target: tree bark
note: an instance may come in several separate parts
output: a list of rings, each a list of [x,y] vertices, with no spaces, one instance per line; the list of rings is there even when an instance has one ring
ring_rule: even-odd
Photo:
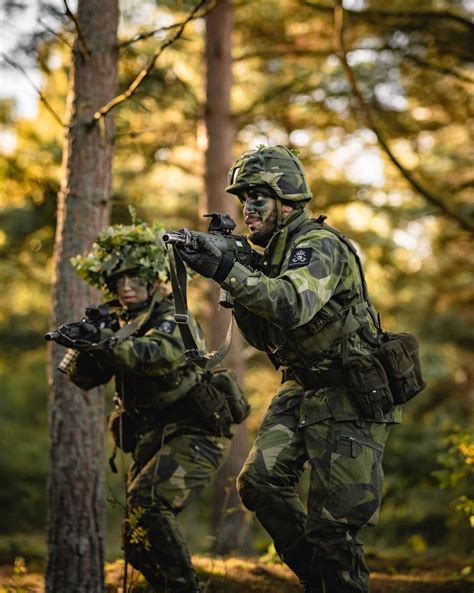
[[[206,45],[205,50],[206,72],[206,98],[205,119],[208,143],[206,154],[206,212],[225,212],[235,218],[237,214],[237,201],[225,193],[228,171],[231,165],[234,128],[232,120],[230,100],[232,77],[231,35],[232,31],[232,0],[223,0],[206,18]],[[235,486],[235,480],[242,466],[248,451],[248,435],[245,426],[240,425],[234,436],[229,456],[216,478],[213,494],[213,525],[216,538],[215,551],[220,554],[235,551],[242,553],[249,549],[245,517]],[[223,309],[215,316],[215,310],[219,289],[214,285],[209,289],[210,309],[209,323],[211,348],[216,348],[224,339],[231,316],[229,311]],[[243,383],[244,365],[240,355],[242,346],[240,335],[235,332],[231,349],[224,363],[237,372],[240,382]]]
[[[114,125],[110,115],[101,121],[101,126],[91,124],[95,111],[115,96],[117,88],[117,36],[118,0],[79,0],[77,14],[74,19],[77,33],[70,76],[68,100],[68,122],[63,159],[63,178],[58,198],[53,281],[52,326],[78,319],[83,315],[85,306],[101,297],[77,277],[70,263],[71,257],[90,248],[96,235],[109,223]],[[95,593],[104,591],[103,557],[104,506],[103,483],[103,402],[98,389],[84,393],[55,369],[65,350],[54,344],[49,351],[49,384],[50,466],[48,488],[48,558],[46,570],[46,592],[51,593]]]

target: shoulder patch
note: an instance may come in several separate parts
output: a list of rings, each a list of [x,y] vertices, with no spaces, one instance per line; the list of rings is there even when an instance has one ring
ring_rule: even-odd
[[[167,334],[172,334],[176,326],[176,322],[171,320],[162,320],[157,327],[157,330]]]
[[[296,268],[305,266],[309,264],[311,259],[312,247],[300,247],[298,246],[291,251],[290,257],[288,263],[288,269]]]

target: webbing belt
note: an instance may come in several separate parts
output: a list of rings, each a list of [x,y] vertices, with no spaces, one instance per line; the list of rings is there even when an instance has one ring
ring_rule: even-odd
[[[187,300],[187,272],[183,261],[175,245],[168,245],[168,251],[169,255],[171,283],[172,287],[175,305],[175,311],[174,318],[177,323],[185,348],[185,355],[187,360],[194,363],[204,370],[211,370],[219,365],[227,354],[230,348],[232,336],[233,317],[230,323],[226,337],[220,347],[216,351],[205,353],[199,349],[189,323],[189,318]]]

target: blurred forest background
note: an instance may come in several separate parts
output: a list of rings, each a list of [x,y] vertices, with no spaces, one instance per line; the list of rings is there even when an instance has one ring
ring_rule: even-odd
[[[405,407],[404,424],[393,431],[385,456],[385,497],[379,525],[364,536],[370,550],[443,558],[448,553],[466,558],[471,548],[474,516],[472,419],[474,410],[473,155],[473,4],[468,0],[345,0],[345,48],[335,34],[333,4],[311,0],[233,0],[232,71],[233,156],[260,144],[284,144],[298,150],[315,196],[310,205],[312,214],[326,213],[330,222],[356,241],[362,255],[372,296],[387,330],[410,331],[419,336],[427,390]],[[37,105],[31,117],[20,114],[13,90],[2,90],[0,250],[1,318],[0,477],[0,562],[12,562],[13,557],[44,558],[48,453],[46,350],[43,335],[49,328],[56,203],[60,180],[69,67],[75,27],[62,2],[41,2],[35,14],[32,34],[19,37],[15,27],[27,7],[20,0],[3,2],[1,34],[17,42],[6,48],[1,73],[10,82],[12,72],[29,80],[26,92]],[[112,223],[129,222],[128,205],[132,204],[145,221],[160,219],[167,228],[202,227],[206,138],[204,122],[204,19],[200,13],[188,23],[182,35],[164,51],[136,93],[117,108],[113,172]],[[190,13],[196,1],[121,0],[119,30],[119,89],[125,90],[161,45]],[[261,354],[244,345],[245,385],[254,410],[247,424],[249,446],[280,378]],[[183,515],[182,523],[195,553],[212,550],[210,490]],[[110,560],[120,556],[120,504],[108,504],[106,555]],[[270,540],[250,515],[245,517],[248,548],[258,554],[269,554]],[[203,298],[207,283],[195,278],[191,307],[199,317],[217,306]],[[107,473],[108,499],[122,500],[121,478]],[[111,408],[111,387],[105,395]]]

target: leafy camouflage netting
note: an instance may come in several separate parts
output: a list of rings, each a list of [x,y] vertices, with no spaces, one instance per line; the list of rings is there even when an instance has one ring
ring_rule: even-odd
[[[107,281],[111,276],[124,271],[139,268],[144,277],[151,282],[157,278],[163,281],[167,281],[169,277],[169,267],[166,248],[162,238],[164,231],[163,225],[157,221],[151,226],[142,221],[137,220],[134,211],[131,209],[132,225],[113,225],[101,232],[94,243],[91,251],[87,254],[74,257],[71,262],[77,272],[87,283],[107,291]]]

